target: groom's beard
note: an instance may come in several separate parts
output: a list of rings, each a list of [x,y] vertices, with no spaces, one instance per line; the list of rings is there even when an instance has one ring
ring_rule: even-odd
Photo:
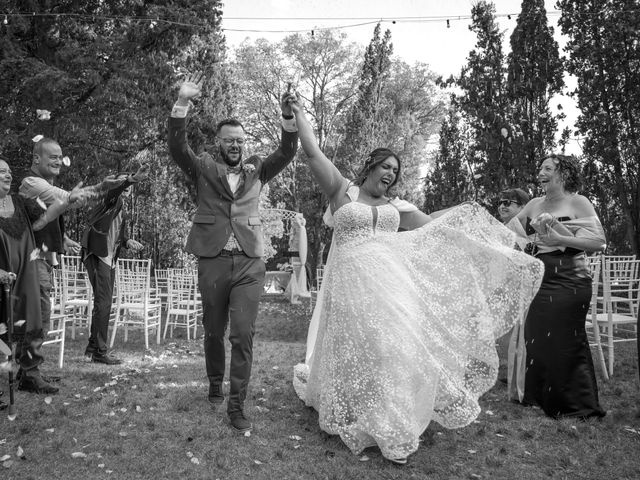
[[[225,151],[222,146],[219,146],[219,153],[221,157],[225,163],[231,166],[236,166],[241,162],[242,158],[242,148],[234,146],[229,148]],[[232,159],[229,157],[229,153],[238,153],[237,159]]]

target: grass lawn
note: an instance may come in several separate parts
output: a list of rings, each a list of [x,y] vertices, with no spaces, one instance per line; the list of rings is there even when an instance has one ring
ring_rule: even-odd
[[[291,382],[293,365],[304,359],[306,331],[310,316],[307,305],[293,306],[276,297],[263,299],[254,344],[254,365],[246,408],[255,425],[251,436],[238,435],[231,430],[223,407],[216,411],[209,407],[201,339],[188,342],[184,336],[168,340],[143,356],[142,335],[135,332],[125,344],[119,333],[115,354],[126,362],[121,366],[110,367],[86,362],[82,356],[88,332],[68,340],[64,370],[55,368],[56,347],[45,347],[48,359],[44,374],[61,375],[60,393],[51,397],[17,392],[18,418],[9,422],[5,410],[0,418],[0,460],[0,479],[223,479],[546,479],[640,479],[640,393],[638,388],[635,343],[616,345],[615,377],[607,383],[599,378],[601,405],[610,412],[602,421],[550,420],[538,409],[524,407],[506,400],[506,387],[499,383],[481,399],[482,412],[476,422],[464,429],[449,431],[433,423],[424,434],[422,445],[405,466],[396,466],[383,459],[376,449],[367,452],[368,462],[353,456],[337,437],[325,434],[318,427],[317,415],[296,397]],[[7,391],[7,378],[3,374],[0,389]]]

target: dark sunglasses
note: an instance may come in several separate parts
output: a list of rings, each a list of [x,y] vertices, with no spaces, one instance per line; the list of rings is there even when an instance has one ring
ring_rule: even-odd
[[[499,200],[499,202],[500,207],[501,206],[508,207],[513,203],[517,205],[520,205],[519,202],[512,200],[504,199]]]

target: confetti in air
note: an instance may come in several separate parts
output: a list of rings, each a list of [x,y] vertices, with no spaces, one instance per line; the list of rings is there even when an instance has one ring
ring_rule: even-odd
[[[50,118],[51,112],[47,110],[42,109],[36,109],[37,117],[40,120],[50,120]]]

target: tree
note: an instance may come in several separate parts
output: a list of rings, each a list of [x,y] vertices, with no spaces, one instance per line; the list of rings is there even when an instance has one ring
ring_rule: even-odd
[[[262,40],[244,43],[236,52],[234,67],[238,74],[238,90],[236,110],[253,137],[253,146],[256,150],[267,152],[275,148],[279,141],[279,99],[289,83],[301,94],[314,124],[319,143],[329,158],[335,158],[335,148],[348,106],[355,97],[356,77],[354,66],[359,64],[360,50],[355,44],[348,42],[346,35],[323,29],[311,35],[294,34],[275,44]],[[288,168],[272,180],[268,193],[271,206],[303,212],[307,221],[310,261],[313,265],[321,255],[330,238],[330,232],[322,223],[322,215],[328,203],[313,179],[310,170],[304,160],[304,153],[300,152]]]
[[[469,163],[472,169],[477,188],[478,200],[483,201],[502,189],[521,181],[517,167],[513,161],[511,128],[509,124],[510,112],[508,99],[505,90],[505,60],[502,48],[503,33],[501,33],[495,19],[495,7],[492,3],[482,0],[472,7],[472,22],[469,27],[477,36],[476,48],[468,54],[467,64],[462,68],[460,76],[449,83],[454,83],[462,93],[452,95],[452,102],[468,120],[472,129],[474,138],[470,146]]]
[[[567,71],[577,77],[577,87],[574,93],[581,113],[576,124],[579,134],[586,137],[583,150],[586,163],[585,172],[600,214],[605,219],[610,213],[623,219],[623,223],[605,223],[610,247],[614,251],[631,251],[640,256],[640,123],[640,91],[637,87],[640,83],[640,6],[636,0],[593,0],[583,1],[561,0],[558,5],[562,12],[559,22],[563,33],[569,37],[565,49],[569,55],[566,64]],[[625,235],[616,234],[621,226]]]
[[[436,85],[436,76],[425,64],[417,63],[411,66],[399,59],[392,59],[390,72],[383,92],[385,98],[383,115],[385,126],[378,139],[378,145],[388,145],[402,157],[402,176],[400,184],[394,187],[394,194],[417,205],[423,204],[424,200],[422,188],[424,180],[421,178],[427,163],[427,147],[429,139],[434,135],[446,112],[446,98]]]
[[[337,164],[347,177],[352,177],[361,167],[369,152],[380,146],[387,147],[398,153],[402,161],[402,180],[392,193],[418,204],[422,204],[421,173],[425,163],[425,153],[427,140],[434,131],[445,110],[443,98],[437,93],[434,74],[423,64],[418,63],[413,66],[392,57],[391,33],[388,29],[381,38],[379,23],[374,29],[373,36],[366,50],[361,70],[357,98],[351,107],[339,150]]]
[[[548,25],[544,0],[524,0],[513,32],[510,39],[511,51],[508,56],[506,93],[511,106],[513,165],[517,168],[519,178],[513,187],[524,187],[525,183],[534,183],[538,160],[555,146],[555,136],[559,119],[552,115],[549,108],[549,103],[554,94],[560,93],[563,86],[563,67],[557,43],[553,37],[553,28]]]
[[[204,139],[212,134],[213,120],[229,112],[227,72],[220,62],[224,59],[224,39],[220,32],[221,2],[217,0],[176,1],[166,0],[119,2],[61,0],[56,2],[30,0],[6,2],[6,11],[25,16],[10,16],[6,25],[0,25],[0,123],[0,152],[12,161],[17,181],[22,177],[30,162],[33,135],[40,134],[55,137],[74,165],[61,179],[63,186],[71,186],[81,179],[94,184],[107,174],[127,169],[130,159],[140,152],[165,143],[164,126],[176,82],[183,72],[204,68],[207,75],[206,94],[196,107],[198,112],[190,126],[192,144],[198,152],[204,149]],[[165,208],[177,208],[189,206],[187,189],[183,176],[172,164],[168,169],[169,180],[182,186],[183,198]],[[84,227],[84,210],[76,210],[67,216],[71,234],[77,237]],[[51,111],[50,120],[36,119],[36,109]],[[165,155],[157,162],[170,165],[165,149],[156,149]]]
[[[390,74],[391,58],[393,47],[391,40],[391,32],[387,30],[381,39],[379,22],[374,29],[373,37],[365,50],[364,61],[360,70],[360,78],[357,97],[349,112],[339,156],[344,168],[349,172],[350,176],[354,176],[363,160],[371,151],[379,145],[379,138],[384,137],[386,124],[384,120],[385,109],[383,92],[387,80]]]
[[[436,155],[433,168],[426,177],[424,183],[424,211],[431,212],[452,206],[474,198],[474,193],[472,187],[474,183],[467,164],[470,138],[470,128],[464,121],[460,113],[454,107],[449,110],[448,114],[442,121],[439,136],[439,149]]]

